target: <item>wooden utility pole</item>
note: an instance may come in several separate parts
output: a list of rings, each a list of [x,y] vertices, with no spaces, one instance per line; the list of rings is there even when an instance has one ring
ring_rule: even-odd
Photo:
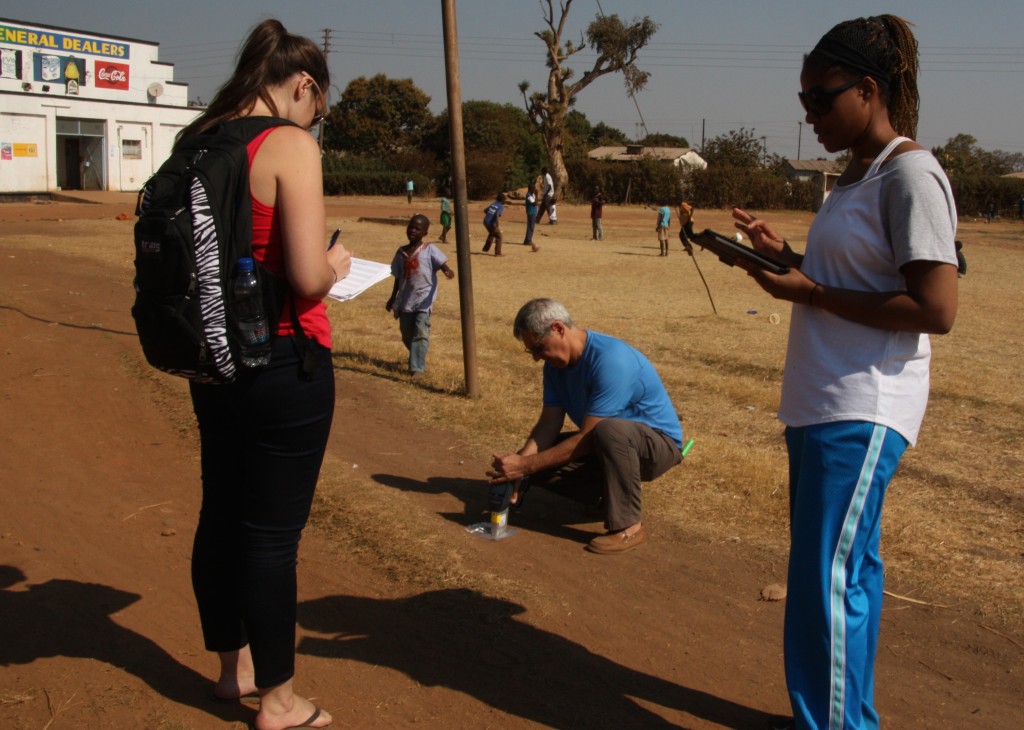
[[[330,52],[330,43],[331,29],[327,28],[323,29],[324,37],[322,50],[325,60]],[[322,117],[318,125],[317,140],[322,156],[324,140],[324,125],[325,121]],[[323,88],[320,92],[326,95],[329,90]],[[326,115],[330,110],[325,106],[323,113]],[[326,105],[326,96],[324,102]]]
[[[471,397],[480,397],[477,367],[474,302],[472,281],[465,164],[465,150],[463,134],[463,123],[455,0],[442,0],[443,29],[453,187],[455,208],[454,219],[458,273],[466,394]]]

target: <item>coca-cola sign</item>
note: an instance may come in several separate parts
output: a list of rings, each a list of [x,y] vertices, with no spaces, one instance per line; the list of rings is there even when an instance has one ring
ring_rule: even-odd
[[[95,86],[98,88],[112,88],[127,91],[129,88],[129,65],[107,61],[95,60]]]

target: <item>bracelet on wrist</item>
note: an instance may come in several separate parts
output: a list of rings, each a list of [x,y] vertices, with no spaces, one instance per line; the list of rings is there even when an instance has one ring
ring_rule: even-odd
[[[809,306],[813,306],[813,299],[814,295],[817,290],[821,285],[816,282],[810,291],[808,296],[807,305]]]

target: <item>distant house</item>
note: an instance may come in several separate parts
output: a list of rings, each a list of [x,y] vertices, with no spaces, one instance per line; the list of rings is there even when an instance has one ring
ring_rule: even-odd
[[[805,182],[809,181],[815,184],[815,192],[812,206],[815,213],[819,210],[831,192],[842,170],[841,166],[834,161],[824,160],[786,160],[786,177],[791,180]]]
[[[588,152],[588,159],[599,161],[622,162],[631,162],[646,158],[656,160],[679,168],[702,169],[707,168],[707,163],[696,151],[686,147],[648,147],[638,144],[622,146],[604,146],[596,148]]]

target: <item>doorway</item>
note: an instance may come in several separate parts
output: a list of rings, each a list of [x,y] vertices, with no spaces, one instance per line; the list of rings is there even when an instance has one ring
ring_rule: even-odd
[[[104,122],[98,121],[57,118],[57,185],[63,190],[106,190],[106,175],[104,149]]]

